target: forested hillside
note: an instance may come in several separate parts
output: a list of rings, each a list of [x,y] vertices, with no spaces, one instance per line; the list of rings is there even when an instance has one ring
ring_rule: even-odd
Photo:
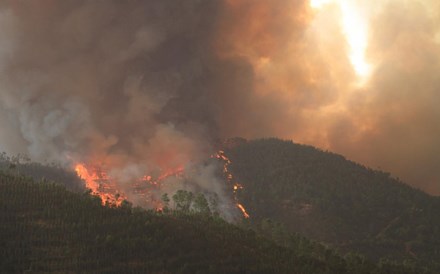
[[[32,178],[37,181],[41,181],[50,182],[63,185],[69,190],[77,192],[81,192],[85,191],[85,184],[77,175],[74,171],[63,168],[58,164],[53,163],[49,164],[44,164],[31,161],[27,156],[22,155],[9,156],[4,152],[0,154],[0,171],[17,176],[27,176]]]
[[[339,155],[319,150],[310,146],[300,145],[276,139],[265,139],[248,142],[243,140],[227,147],[226,152],[232,162],[230,168],[235,177],[244,187],[238,193],[240,200],[246,207],[254,224],[258,224],[268,218],[286,226],[288,231],[300,233],[313,239],[327,243],[343,252],[357,251],[374,260],[386,258],[395,259],[410,264],[423,264],[439,270],[440,250],[440,199],[408,186],[384,172],[370,169],[350,161]]]
[[[352,255],[343,258],[330,249],[301,237],[292,235],[288,237],[287,247],[282,247],[251,230],[241,229],[220,219],[206,214],[184,213],[174,210],[163,213],[134,208],[127,201],[120,207],[102,206],[99,198],[92,196],[88,193],[80,194],[67,191],[64,187],[44,181],[35,182],[25,177],[0,173],[0,273],[45,273],[49,272],[70,273],[339,273],[418,273],[414,268],[384,263],[377,266],[358,256]]]

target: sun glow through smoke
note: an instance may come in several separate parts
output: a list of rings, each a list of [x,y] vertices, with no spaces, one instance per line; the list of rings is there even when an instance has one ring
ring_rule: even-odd
[[[368,23],[365,15],[359,7],[355,5],[354,1],[344,0],[311,0],[310,5],[312,8],[317,10],[321,9],[328,4],[337,4],[342,14],[341,25],[342,23],[343,32],[350,47],[349,57],[354,69],[360,80],[362,82],[368,77],[372,69],[370,64],[366,60],[365,55],[368,44]]]
[[[311,0],[310,2],[310,6],[313,8],[317,9],[322,7],[324,5],[332,2],[332,0]]]

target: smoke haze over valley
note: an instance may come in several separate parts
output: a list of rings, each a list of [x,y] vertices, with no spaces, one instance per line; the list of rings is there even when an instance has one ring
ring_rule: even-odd
[[[332,1],[255,0],[115,1],[50,0],[24,1],[0,0],[0,150],[13,154],[23,153],[38,161],[55,161],[73,169],[76,163],[105,166],[123,188],[125,182],[150,174],[154,176],[192,166],[210,157],[218,140],[236,136],[251,138],[274,136],[312,145],[339,153],[369,166],[389,171],[409,184],[435,195],[440,195],[440,76],[440,3],[434,0]],[[216,178],[211,164],[202,169],[195,168],[192,177],[198,188],[224,193],[220,183]]]

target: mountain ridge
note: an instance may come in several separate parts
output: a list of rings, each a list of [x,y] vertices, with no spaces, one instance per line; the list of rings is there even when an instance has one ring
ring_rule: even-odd
[[[359,252],[374,260],[385,257],[392,259],[422,261],[431,264],[440,259],[440,220],[436,214],[440,209],[440,197],[432,196],[403,183],[386,172],[371,169],[346,159],[340,155],[320,150],[311,146],[296,144],[290,141],[272,138],[242,142],[229,148],[225,148],[225,152],[231,160],[230,170],[243,187],[237,195],[256,222],[268,218],[286,225],[289,231],[302,234],[312,239],[324,242],[345,252],[352,251]]]
[[[283,247],[251,230],[241,228],[228,223],[221,219],[199,214],[184,214],[178,211],[171,211],[166,214],[131,207],[130,203],[124,203],[119,207],[103,206],[99,198],[88,193],[81,194],[68,191],[62,186],[42,181],[33,181],[23,176],[0,174],[0,271],[8,273],[21,273],[25,272],[40,273],[54,272],[73,273],[246,273],[394,273],[416,273],[414,268],[391,263],[376,265],[358,256],[350,256],[343,258],[333,251],[317,243],[313,243],[302,237],[290,236],[291,247]]]

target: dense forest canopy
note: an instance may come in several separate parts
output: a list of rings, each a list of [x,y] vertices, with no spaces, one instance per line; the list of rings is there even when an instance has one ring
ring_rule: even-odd
[[[391,177],[389,173],[371,169],[347,160],[342,156],[311,147],[277,139],[263,139],[252,141],[239,140],[225,150],[232,162],[230,168],[238,180],[244,187],[239,193],[240,200],[246,205],[255,222],[268,218],[284,224],[292,232],[297,232],[313,239],[325,242],[343,251],[357,251],[376,261],[383,257],[401,260],[409,260],[437,265],[440,260],[440,219],[438,215],[440,208],[440,198],[428,195],[403,183],[398,179]]]
[[[243,186],[236,195],[253,216],[234,225],[223,221],[203,194],[181,190],[170,196],[163,194],[166,207],[160,212],[133,207],[127,200],[119,207],[102,205],[100,199],[81,188],[81,181],[70,173],[55,165],[48,166],[17,158],[2,157],[0,178],[1,194],[0,204],[2,244],[2,272],[22,272],[28,270],[39,272],[55,271],[116,272],[129,270],[133,272],[144,271],[155,273],[222,273],[375,273],[433,273],[437,270],[439,224],[435,214],[439,204],[439,199],[407,186],[383,172],[372,170],[346,160],[341,156],[285,141],[272,139],[250,141],[235,139],[223,143],[223,148],[231,160],[230,170]],[[323,242],[333,247],[327,247],[317,242]],[[342,256],[332,248],[338,248]]]
[[[22,176],[0,173],[0,272],[15,273],[29,272],[36,273],[60,272],[103,273],[339,273],[410,273],[431,272],[409,265],[398,264],[388,261],[382,261],[376,265],[359,255],[351,254],[342,257],[333,250],[298,235],[284,236],[283,245],[277,244],[269,234],[277,235],[277,225],[267,222],[261,233],[251,229],[238,227],[210,214],[173,210],[165,212],[146,211],[140,208],[134,208],[126,201],[119,207],[103,206],[98,197],[92,196],[87,192],[83,194],[70,192],[60,185],[42,181],[38,182]]]

